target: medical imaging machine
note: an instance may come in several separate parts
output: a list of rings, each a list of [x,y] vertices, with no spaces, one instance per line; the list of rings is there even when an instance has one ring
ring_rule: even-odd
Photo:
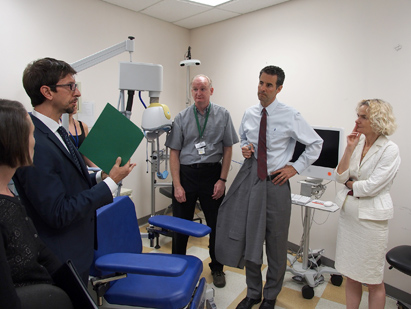
[[[167,106],[159,103],[159,97],[162,90],[163,82],[163,68],[160,64],[140,63],[132,62],[132,53],[134,50],[134,37],[129,36],[127,40],[70,64],[78,73],[124,52],[130,52],[130,62],[120,62],[119,71],[119,86],[120,92],[118,106],[118,110],[130,119],[135,90],[139,92],[139,97],[145,109],[142,116],[142,126],[147,142],[151,144],[151,156],[149,157],[147,151],[147,163],[151,162],[151,215],[155,215],[155,188],[162,186],[171,186],[171,183],[157,183],[156,176],[160,179],[166,179],[169,171],[159,172],[161,161],[168,156],[166,152],[165,156],[159,146],[159,138],[162,134],[171,131],[172,122],[170,112]],[[141,91],[149,91],[150,105],[147,107],[141,98]],[[120,183],[117,195],[120,195],[121,183]],[[125,103],[126,92],[127,90],[127,103]],[[65,121],[63,116],[63,126]]]

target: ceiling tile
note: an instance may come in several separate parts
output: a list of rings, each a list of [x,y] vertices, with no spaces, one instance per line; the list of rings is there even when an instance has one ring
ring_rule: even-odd
[[[213,9],[207,6],[194,3],[190,3],[182,1],[168,0],[163,0],[155,5],[151,6],[146,9],[142,10],[141,13],[169,22],[175,22],[189,17]]]
[[[139,1],[133,0],[101,0],[121,7],[136,11],[140,11],[157,3],[163,1],[161,0],[137,0]]]
[[[191,29],[214,23],[241,15],[239,14],[218,9],[216,8],[213,9],[188,18],[182,20],[174,23],[179,26],[184,27],[188,29]]]
[[[220,5],[214,8],[210,6],[186,1],[188,0],[101,0],[108,3],[129,9],[183,27],[188,29],[192,29],[221,21],[278,4],[289,0],[233,0],[228,3]]]
[[[218,6],[219,9],[227,10],[229,11],[238,13],[243,14],[258,10],[264,8],[278,4],[283,2],[290,1],[288,0],[252,0],[254,1],[246,0],[235,0],[228,3]]]

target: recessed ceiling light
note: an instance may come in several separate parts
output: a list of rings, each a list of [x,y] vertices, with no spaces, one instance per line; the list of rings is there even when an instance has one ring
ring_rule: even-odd
[[[217,6],[224,3],[232,1],[230,0],[189,0],[189,2],[194,2],[211,6]]]

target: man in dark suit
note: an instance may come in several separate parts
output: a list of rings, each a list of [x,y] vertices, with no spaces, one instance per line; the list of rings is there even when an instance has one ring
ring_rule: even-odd
[[[95,210],[113,201],[113,193],[117,188],[117,184],[129,174],[135,165],[128,163],[120,167],[121,158],[118,158],[108,175],[103,172],[90,175],[83,160],[75,148],[65,142],[60,127],[60,120],[63,113],[72,113],[81,95],[74,78],[76,71],[66,62],[50,58],[44,58],[33,62],[26,67],[23,76],[23,85],[30,98],[34,109],[30,116],[35,126],[35,134],[36,144],[34,150],[33,166],[20,168],[13,178],[20,197],[35,225],[41,238],[62,262],[71,259],[75,265],[84,281],[87,285],[89,269],[93,259],[93,249],[96,244],[95,237]]]

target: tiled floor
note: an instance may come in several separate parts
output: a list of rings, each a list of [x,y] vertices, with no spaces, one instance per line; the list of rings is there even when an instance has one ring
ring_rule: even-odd
[[[304,299],[301,292],[302,284],[296,282],[292,279],[293,274],[286,272],[283,288],[277,299],[276,308],[299,309],[330,309],[334,308],[339,309],[345,308],[345,280],[339,288],[330,283],[330,275],[325,274],[323,283],[314,288],[315,296],[311,299]],[[204,268],[202,276],[205,277],[209,287],[213,288],[215,292],[214,300],[218,309],[229,309],[236,308],[237,305],[246,295],[245,271],[240,269],[225,267],[226,280],[227,284],[224,288],[216,288],[212,283],[212,278],[208,264],[210,260],[208,252],[208,238],[206,237],[199,239],[191,237],[190,238],[187,250],[187,254],[196,256],[202,260]],[[143,239],[144,252],[153,252],[157,251],[171,253],[171,238],[160,235],[160,249],[151,248],[148,239]],[[368,293],[365,287],[360,308],[368,308]],[[387,297],[385,309],[396,308],[396,300]],[[263,265],[263,279],[265,276],[265,265]],[[146,229],[142,227],[140,232],[145,233]],[[254,308],[258,308],[257,304]]]

